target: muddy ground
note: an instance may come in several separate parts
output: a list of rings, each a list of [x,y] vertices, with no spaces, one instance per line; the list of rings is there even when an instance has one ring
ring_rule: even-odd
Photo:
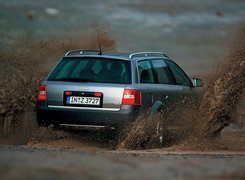
[[[80,176],[89,179],[93,178],[112,179],[135,179],[144,174],[145,179],[152,177],[159,180],[164,177],[177,179],[204,178],[222,179],[237,178],[243,178],[245,143],[245,122],[244,115],[245,99],[244,94],[245,62],[244,47],[245,37],[244,13],[245,3],[241,0],[230,1],[226,0],[189,1],[154,1],[150,2],[142,0],[132,1],[78,1],[71,3],[57,1],[49,2],[12,1],[0,1],[0,97],[0,163],[0,176],[4,178],[15,178],[21,175],[25,177],[41,177],[48,178],[61,177],[65,179],[74,174],[74,178]],[[142,137],[137,135],[125,137],[119,141],[105,132],[85,131],[79,131],[38,127],[35,118],[35,103],[36,89],[60,57],[68,50],[84,48],[89,49],[97,49],[98,45],[96,32],[98,28],[100,32],[103,51],[163,51],[184,68],[190,77],[202,77],[204,81],[205,94],[199,109],[189,106],[185,112],[178,112],[185,130],[173,132],[164,146],[151,146],[143,150],[133,151],[135,142]],[[151,137],[150,128],[140,128]],[[26,163],[23,168],[19,168],[19,164],[26,159]],[[119,146],[125,141],[128,146]],[[26,169],[30,169],[30,173],[23,173]],[[75,169],[69,169],[71,165],[75,165]],[[106,166],[101,168],[105,162]],[[84,168],[85,163],[88,167]]]
[[[38,148],[7,147],[0,146],[0,164],[1,162],[0,171],[1,179],[14,179],[18,178],[31,179],[99,179],[244,179],[244,175],[243,171],[245,164],[244,154],[238,153],[227,153],[223,152],[210,154],[197,152],[182,153],[170,152],[157,152],[153,153],[136,151],[134,152],[117,152],[113,151],[101,152],[85,152],[70,150],[46,148],[36,149]]]

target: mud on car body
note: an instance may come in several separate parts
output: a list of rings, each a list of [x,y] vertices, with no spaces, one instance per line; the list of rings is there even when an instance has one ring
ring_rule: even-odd
[[[120,129],[135,120],[141,112],[151,115],[156,113],[160,109],[169,106],[175,102],[182,101],[188,97],[196,94],[195,87],[201,86],[201,80],[197,79],[190,80],[183,70],[175,63],[164,54],[159,52],[116,53],[101,53],[95,50],[74,50],[66,53],[39,87],[37,99],[37,119],[40,126],[47,126],[51,124],[58,126],[90,128],[97,128]]]

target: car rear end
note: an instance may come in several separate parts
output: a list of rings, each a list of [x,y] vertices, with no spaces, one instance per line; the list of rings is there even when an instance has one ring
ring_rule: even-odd
[[[39,88],[37,100],[37,119],[40,125],[47,125],[52,124],[60,126],[94,128],[120,128],[135,119],[138,115],[141,104],[141,95],[140,91],[130,88],[132,83],[131,61],[124,59],[115,59],[103,56],[65,56],[58,64]]]

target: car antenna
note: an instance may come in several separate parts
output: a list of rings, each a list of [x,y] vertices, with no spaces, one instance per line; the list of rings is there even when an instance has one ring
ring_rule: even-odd
[[[99,30],[97,29],[98,40],[99,44],[99,55],[103,55],[102,54],[101,42],[100,39]]]

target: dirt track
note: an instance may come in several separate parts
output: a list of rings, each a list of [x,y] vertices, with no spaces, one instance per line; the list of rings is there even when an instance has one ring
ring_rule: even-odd
[[[56,131],[45,129],[39,131],[39,135],[30,139],[28,143],[17,146],[0,146],[0,175],[1,179],[5,179],[26,178],[31,179],[35,178],[48,179],[52,178],[67,179],[157,179],[245,179],[245,174],[243,170],[245,167],[245,131],[226,128],[222,134],[222,139],[212,140],[214,142],[207,142],[196,147],[190,145],[174,146],[167,148],[132,151],[120,151],[114,150],[110,143],[109,139],[105,140],[103,134],[97,134],[93,132],[84,132],[81,134],[72,131]],[[21,142],[15,138],[12,143]],[[11,143],[9,139],[6,143]]]
[[[129,152],[105,152],[95,153],[80,151],[68,151],[64,149],[53,149],[47,148],[43,149],[14,147],[4,147],[0,146],[0,151],[1,155],[0,160],[0,173],[1,179],[13,179],[21,177],[31,179],[35,178],[44,179],[72,179],[155,179],[244,179],[245,175],[243,171],[245,167],[245,159],[244,154],[234,153],[207,153],[209,154],[201,153],[185,153],[167,152],[163,153]]]

